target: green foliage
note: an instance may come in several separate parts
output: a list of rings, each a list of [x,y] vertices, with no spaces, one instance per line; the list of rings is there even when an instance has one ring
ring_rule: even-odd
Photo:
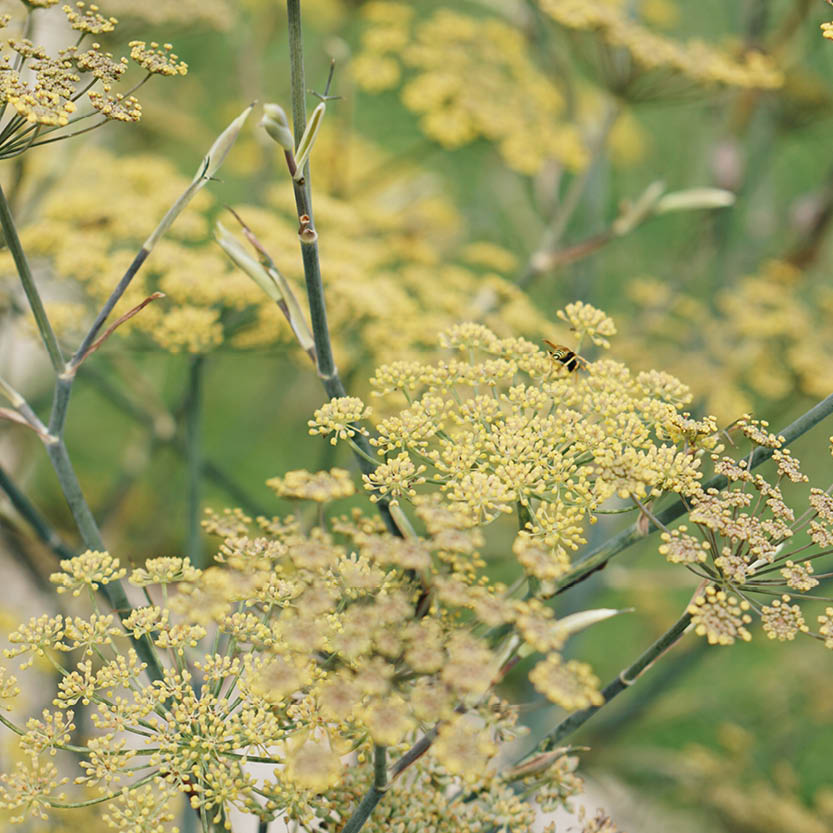
[[[833,610],[826,561],[833,549],[830,454],[815,434],[800,439],[803,468],[787,448],[832,411],[827,238],[833,195],[826,178],[830,27],[805,0],[749,3],[735,13],[716,0],[689,8],[672,0],[408,3],[307,0],[277,4],[263,0],[56,6],[54,0],[31,0],[10,19],[0,121],[3,319],[9,342],[35,371],[0,362],[3,428],[20,452],[0,472],[18,533],[8,548],[31,579],[55,583],[30,620],[8,625],[10,662],[0,668],[0,720],[10,731],[0,797],[13,829],[81,830],[92,811],[118,831],[216,830],[275,819],[367,831],[532,829],[538,807],[554,811],[582,791],[573,733],[593,744],[582,765],[620,774],[714,828],[822,833],[833,815],[819,770],[825,680],[817,653],[833,646]],[[143,91],[146,117],[126,81],[128,64],[125,53],[146,73],[179,77]],[[110,121],[135,122],[95,147],[77,141],[35,149]],[[242,126],[251,107],[215,136],[253,98],[268,102],[261,130]],[[614,833],[613,820],[580,809],[577,830]],[[34,45],[48,27],[67,42],[59,52]],[[38,337],[53,366],[53,379],[34,358]],[[781,438],[750,413],[787,425]],[[306,114],[308,86],[323,102]]]

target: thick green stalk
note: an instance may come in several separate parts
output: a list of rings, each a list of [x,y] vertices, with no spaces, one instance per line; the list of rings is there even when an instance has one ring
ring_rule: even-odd
[[[18,234],[5,193],[0,187],[0,222],[5,240],[13,257],[20,278],[40,334],[56,373],[61,373],[64,368],[64,359],[55,334],[49,321]]]
[[[309,303],[311,323],[315,342],[317,362],[317,371],[329,397],[338,397],[346,395],[335,364],[329,333],[318,251],[317,240],[309,242],[301,240],[301,249]]]
[[[595,572],[604,568],[612,558],[647,535],[657,531],[660,527],[651,522],[642,531],[634,524],[587,553],[558,583],[556,594],[560,593],[586,579]],[[783,438],[783,445],[787,446],[807,432],[833,412],[833,393],[798,418],[780,433]],[[655,515],[657,519],[665,527],[686,513],[689,507],[683,499],[679,499]],[[773,449],[757,447],[750,457],[750,468],[755,468],[770,459],[773,453]],[[704,488],[724,489],[728,483],[727,477],[719,475],[712,478],[704,484]]]
[[[288,30],[290,53],[290,79],[292,94],[292,100],[291,104],[295,145],[298,146],[304,133],[306,125],[305,85],[301,15],[300,0],[287,0]]]
[[[49,422],[49,431],[54,436],[62,436],[67,414],[75,374],[64,369],[58,373],[53,394],[53,399]]]
[[[102,551],[106,550],[100,531],[84,496],[63,440],[59,438],[52,438],[46,445],[46,450],[57,476],[66,500],[82,538],[85,547],[91,550]]]
[[[315,343],[317,372],[329,397],[342,397],[347,395],[335,364],[327,319],[326,307],[317,242],[317,233],[314,227],[309,188],[309,167],[307,163],[303,185],[293,179],[295,197],[299,218],[299,235],[313,335]],[[304,131],[306,116],[300,0],[287,0],[288,25],[291,71],[291,88],[293,123],[296,147]],[[399,535],[399,529],[390,514],[387,501],[379,500],[377,505],[390,532]],[[368,457],[373,457],[374,451],[364,436],[358,434],[354,441]],[[360,454],[355,455],[362,473],[368,474],[376,468]]]
[[[342,833],[357,833],[364,825],[374,808],[385,794],[387,787],[387,776],[386,747],[377,745],[374,749],[374,783],[365,795],[358,807],[342,829]]]
[[[317,233],[314,227],[309,185],[309,163],[306,163],[303,182],[299,183],[293,179],[294,191],[300,226],[299,234],[311,320],[317,355],[317,370],[329,396],[344,396],[345,392],[335,365],[329,332],[317,242]],[[297,147],[304,132],[306,124],[306,115],[303,47],[300,0],[287,0],[288,27],[290,58],[291,104],[295,142]]]

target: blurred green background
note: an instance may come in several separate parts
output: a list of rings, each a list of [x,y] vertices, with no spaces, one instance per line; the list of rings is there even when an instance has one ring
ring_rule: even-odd
[[[833,44],[823,39],[818,25],[833,16],[822,0],[737,0],[611,2],[598,5],[676,44],[700,37],[734,62],[753,49],[768,55],[784,81],[772,90],[701,81],[662,66],[648,71],[602,29],[579,30],[559,23],[533,2],[420,2],[402,31],[413,37],[442,8],[481,24],[491,20],[516,33],[535,75],[505,75],[506,119],[516,118],[511,98],[532,97],[519,78],[547,84],[560,98],[560,117],[588,150],[589,166],[573,170],[565,160],[545,159],[532,173],[515,170],[487,134],[450,147],[432,137],[401,95],[418,70],[405,62],[400,80],[379,91],[352,67],[359,56],[386,56],[366,35],[394,13],[358,0],[303,0],[308,87],[322,90],[331,56],[337,58],[334,90],[341,98],[328,104],[327,135],[312,156],[313,203],[322,207],[319,230],[341,368],[350,393],[367,394],[367,378],[378,361],[431,352],[422,334],[476,307],[479,271],[471,265],[454,303],[441,294],[439,262],[463,263],[468,243],[494,243],[508,267],[482,267],[510,285],[522,275],[575,182],[583,182],[575,208],[564,224],[559,251],[606,234],[625,204],[660,179],[668,190],[723,187],[737,194],[734,207],[659,216],[575,260],[537,274],[507,325],[538,341],[560,331],[554,310],[579,298],[612,314],[619,330],[610,355],[636,368],[670,370],[694,388],[694,414],[715,413],[725,425],[749,409],[778,430],[833,389],[833,286],[830,282],[833,161],[831,142]],[[295,468],[354,467],[345,452],[307,434],[306,421],[322,400],[321,387],[285,332],[241,347],[237,319],[226,310],[220,315],[225,337],[202,354],[166,349],[141,329],[113,338],[78,379],[68,425],[67,443],[108,542],[124,561],[185,552],[193,519],[186,468],[188,392],[196,371],[202,374],[200,453],[205,467],[198,497],[201,506],[241,506],[251,514],[289,512],[264,485],[267,478]],[[772,644],[758,631],[752,643],[709,649],[691,635],[577,737],[589,775],[621,780],[652,806],[682,808],[693,830],[806,833],[833,829],[831,661],[817,644]],[[172,43],[191,69],[185,78],[156,80],[141,91],[145,116],[139,126],[112,125],[54,150],[42,149],[1,175],[20,180],[18,206],[36,233],[56,165],[67,193],[88,187],[77,171],[87,153],[153,154],[188,179],[218,131],[252,99],[289,106],[285,11],[280,3],[253,1],[110,3],[122,24],[104,47],[117,51],[134,37]],[[568,596],[558,615],[587,607],[635,607],[635,613],[601,624],[574,640],[570,649],[592,663],[604,682],[616,674],[678,616],[694,588],[684,572],[666,564],[648,539]],[[238,207],[293,279],[301,274],[285,218],[272,229],[267,213],[280,214],[290,184],[275,145],[257,134],[252,119],[198,216],[224,217],[224,203]],[[72,547],[78,543],[62,496],[36,439],[5,423],[0,428],[2,461]],[[415,340],[386,342],[397,317],[384,318],[363,295],[414,265],[438,281],[411,292],[415,311],[401,325]],[[51,382],[34,342],[7,337],[1,362],[42,414],[48,409]],[[5,550],[48,574],[49,559],[6,505],[1,520]],[[826,486],[833,477],[823,424],[793,448],[814,484]],[[465,41],[469,76],[460,79],[460,100],[474,109],[493,68]],[[367,219],[378,205],[382,221],[362,220],[377,257],[365,263],[348,247],[353,209]],[[112,236],[113,250],[135,246],[150,230],[139,207],[134,228]],[[11,303],[3,308],[4,326],[22,333],[27,326]],[[594,528],[591,546],[619,527],[615,518]],[[396,197],[425,201],[424,216],[396,205]],[[182,246],[211,249],[208,226]],[[94,185],[103,196],[129,186],[112,180]],[[601,137],[606,107],[619,114],[608,135]],[[499,573],[502,543],[497,534],[489,557]],[[401,240],[393,254],[384,251],[389,228]],[[339,245],[326,250],[331,215]],[[511,130],[521,134],[533,128],[516,119]]]

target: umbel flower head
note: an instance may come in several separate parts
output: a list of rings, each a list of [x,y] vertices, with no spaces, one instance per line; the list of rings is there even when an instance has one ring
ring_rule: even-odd
[[[187,66],[171,53],[169,43],[160,48],[157,44],[131,43],[131,59],[144,71],[131,86],[125,86],[129,62],[126,57],[116,58],[89,38],[114,31],[118,20],[104,14],[98,6],[80,1],[46,12],[40,10],[56,4],[51,2],[28,2],[26,15],[47,14],[55,17],[55,27],[66,27],[66,41],[71,44],[52,53],[27,38],[7,37],[0,45],[0,159],[14,157],[32,148],[91,130],[109,121],[136,122],[141,118],[141,105],[133,93],[153,74],[174,75],[187,73]],[[0,17],[0,27],[10,30],[20,21],[13,21],[9,14]],[[62,11],[65,19],[62,23],[57,17]]]
[[[742,88],[775,89],[783,84],[783,73],[771,57],[753,49],[736,56],[698,40],[678,41],[654,31],[635,18],[627,3],[622,0],[601,0],[595,3],[586,3],[581,0],[542,0],[541,7],[544,13],[561,26],[576,33],[586,33],[595,39],[595,50],[608,51],[605,60],[597,61],[608,85],[619,93],[634,99],[676,94],[696,88],[706,88],[718,85]]]
[[[456,324],[442,334],[441,343],[451,350],[450,356],[434,363],[397,362],[378,368],[371,382],[380,401],[381,418],[370,441],[380,453],[378,468],[364,477],[365,487],[375,495],[412,506],[430,528],[441,510],[463,519],[462,527],[475,528],[522,508],[527,518],[514,549],[520,563],[536,578],[551,582],[570,568],[570,554],[586,543],[585,530],[609,500],[656,497],[666,491],[691,496],[699,491],[701,454],[717,446],[717,425],[712,419],[694,420],[682,408],[691,397],[684,385],[672,377],[652,371],[633,375],[624,364],[608,359],[585,360],[575,374],[532,342],[519,338],[501,338],[480,323]],[[310,423],[310,431],[351,443],[371,413],[358,398],[336,399],[318,409]],[[616,331],[612,320],[590,304],[576,303],[557,314],[579,338],[605,349]]]
[[[828,287],[825,281],[815,283],[810,274],[783,259],[764,262],[754,273],[732,280],[707,300],[688,292],[672,290],[665,282],[649,277],[628,282],[628,293],[639,313],[619,347],[626,359],[636,364],[655,351],[662,356],[665,371],[682,374],[705,409],[726,423],[752,408],[753,403],[785,404],[793,400],[797,392],[811,399],[824,398],[833,388],[833,364],[827,359],[833,350],[833,338],[825,323]]]
[[[664,531],[659,551],[670,562],[683,564],[704,579],[704,589],[696,594],[688,609],[697,633],[707,638],[710,644],[729,645],[739,639],[747,642],[752,636],[747,627],[757,615],[768,638],[786,642],[805,634],[824,642],[827,647],[833,647],[826,631],[826,618],[817,618],[822,627],[817,633],[810,631],[801,605],[828,598],[809,594],[820,582],[814,575],[818,558],[833,553],[833,500],[829,491],[807,486],[808,478],[802,472],[798,461],[783,445],[783,438],[768,431],[767,423],[744,416],[732,428],[732,433],[750,442],[753,450],[766,450],[774,462],[774,477],[751,472],[748,455],[739,461],[716,453],[711,456],[714,470],[728,481],[724,489],[700,488],[690,496],[691,510],[686,524]],[[790,503],[782,486],[789,485]]]
[[[469,16],[450,9],[441,9],[425,19],[417,19],[412,6],[403,3],[373,2],[362,5],[362,15],[369,24],[362,37],[362,50],[352,63],[352,71],[359,85],[373,93],[398,86],[405,76],[401,92],[404,105],[420,116],[420,126],[427,136],[447,148],[458,148],[482,137],[496,144],[507,165],[525,174],[535,174],[547,159],[555,159],[571,169],[581,169],[587,162],[588,154],[577,126],[565,118],[567,107],[562,91],[530,60],[522,32],[502,19]]]
[[[82,757],[77,782],[92,798],[111,799],[103,818],[109,828],[122,831],[167,830],[172,801],[183,792],[204,818],[219,819],[233,808],[268,819],[280,814],[309,828],[317,819],[343,820],[352,810],[358,786],[374,778],[370,761],[375,747],[385,746],[397,757],[425,735],[436,739],[428,755],[411,763],[409,777],[392,783],[390,804],[428,823],[493,824],[508,818],[531,824],[531,809],[509,784],[522,776],[501,777],[494,762],[501,744],[515,737],[517,712],[491,690],[523,645],[544,647],[550,654],[533,678],[551,700],[570,710],[599,701],[598,682],[586,664],[560,661],[556,652],[574,629],[546,615],[537,601],[513,598],[507,587],[487,579],[477,548],[480,540],[461,515],[426,505],[430,534],[402,539],[389,534],[375,515],[319,516],[319,525],[306,532],[295,517],[258,518],[256,525],[241,512],[210,513],[204,527],[222,538],[216,566],[201,572],[180,557],[154,558],[128,579],[145,590],[148,605],[136,608],[119,624],[115,616],[39,617],[14,630],[6,657],[28,665],[37,656],[62,670],[53,708],[27,721],[19,734],[20,768],[0,776],[0,806],[19,818],[47,816],[53,806],[68,804],[51,757],[70,750]],[[343,471],[295,472],[271,481],[279,495],[315,502],[349,495]],[[62,562],[56,585],[89,589],[123,574],[110,554],[89,552]],[[555,755],[525,785],[563,798],[579,790],[574,763]],[[149,683],[127,637],[148,640],[166,661],[163,677]],[[69,746],[75,711],[87,705],[91,711],[91,731],[83,747]],[[0,666],[0,708],[17,695],[16,679]],[[523,621],[523,637],[489,634],[492,627]],[[446,793],[463,788],[477,792],[469,802],[447,802]],[[445,785],[415,800],[413,782]],[[275,768],[251,772],[246,762],[273,763]],[[160,592],[168,605],[152,603]]]

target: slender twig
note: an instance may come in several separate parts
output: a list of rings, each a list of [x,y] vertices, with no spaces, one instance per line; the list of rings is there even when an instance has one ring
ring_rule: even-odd
[[[78,802],[65,802],[47,799],[46,802],[50,807],[58,809],[74,809],[92,806],[107,802],[128,792],[149,783],[159,776],[159,769],[154,771],[133,783],[122,788],[116,792],[96,798]]]
[[[611,131],[621,111],[621,106],[615,101],[609,103],[597,133],[590,142],[590,160],[584,169],[574,177],[550,224],[544,233],[536,251],[531,257],[517,281],[518,286],[526,288],[547,268],[588,185],[598,166]]]
[[[156,300],[166,297],[164,293],[157,291],[148,296],[141,302],[122,315],[95,341],[91,345],[83,355],[79,358],[79,365],[84,361],[93,353],[99,349],[102,345],[118,327],[132,318],[149,304]]]
[[[597,571],[603,569],[611,559],[647,535],[660,529],[652,522],[642,527],[635,523],[589,552],[559,581],[556,594],[561,593],[584,580]],[[785,447],[807,432],[833,412],[833,393],[804,413],[780,433]],[[686,503],[683,499],[679,499],[655,515],[658,520],[666,526],[689,511]],[[757,447],[750,456],[750,469],[755,468],[771,458],[774,449]],[[712,478],[704,484],[703,489],[715,488],[719,490],[726,487],[728,480],[723,474]]]
[[[438,734],[438,727],[436,726],[427,732],[407,751],[390,767],[390,780],[392,781],[425,754],[432,745]]]
[[[80,130],[60,135],[38,142],[33,141],[38,136],[37,131],[28,143],[24,142],[17,143],[9,148],[8,152],[4,152],[0,153],[0,158],[10,158],[20,154],[31,147],[37,147],[82,135],[98,128],[107,123],[108,119],[104,119],[96,123]]]
[[[29,404],[21,394],[7,381],[0,376],[0,395],[4,396],[10,403],[13,407],[19,419],[19,421],[33,429],[38,435],[45,439],[49,436],[48,430]],[[10,414],[7,418],[11,418]]]
[[[89,351],[101,328],[137,273],[146,260],[150,253],[150,248],[146,244],[141,247],[119,282],[99,312],[84,338],[69,363],[70,367],[75,371]]]
[[[214,176],[222,164],[253,106],[249,105],[218,137],[202,161],[193,180],[171,206],[162,219],[143,244],[136,256],[102,308],[69,363],[67,369],[70,374],[74,374],[104,323],[155,246],[194,197]]]
[[[240,225],[248,241],[257,253],[261,269],[239,245],[235,239],[228,235],[218,222],[216,240],[234,263],[256,281],[276,303],[288,322],[298,342],[317,367],[314,338],[305,319],[300,305],[292,288],[258,238],[233,208],[227,207]]]

